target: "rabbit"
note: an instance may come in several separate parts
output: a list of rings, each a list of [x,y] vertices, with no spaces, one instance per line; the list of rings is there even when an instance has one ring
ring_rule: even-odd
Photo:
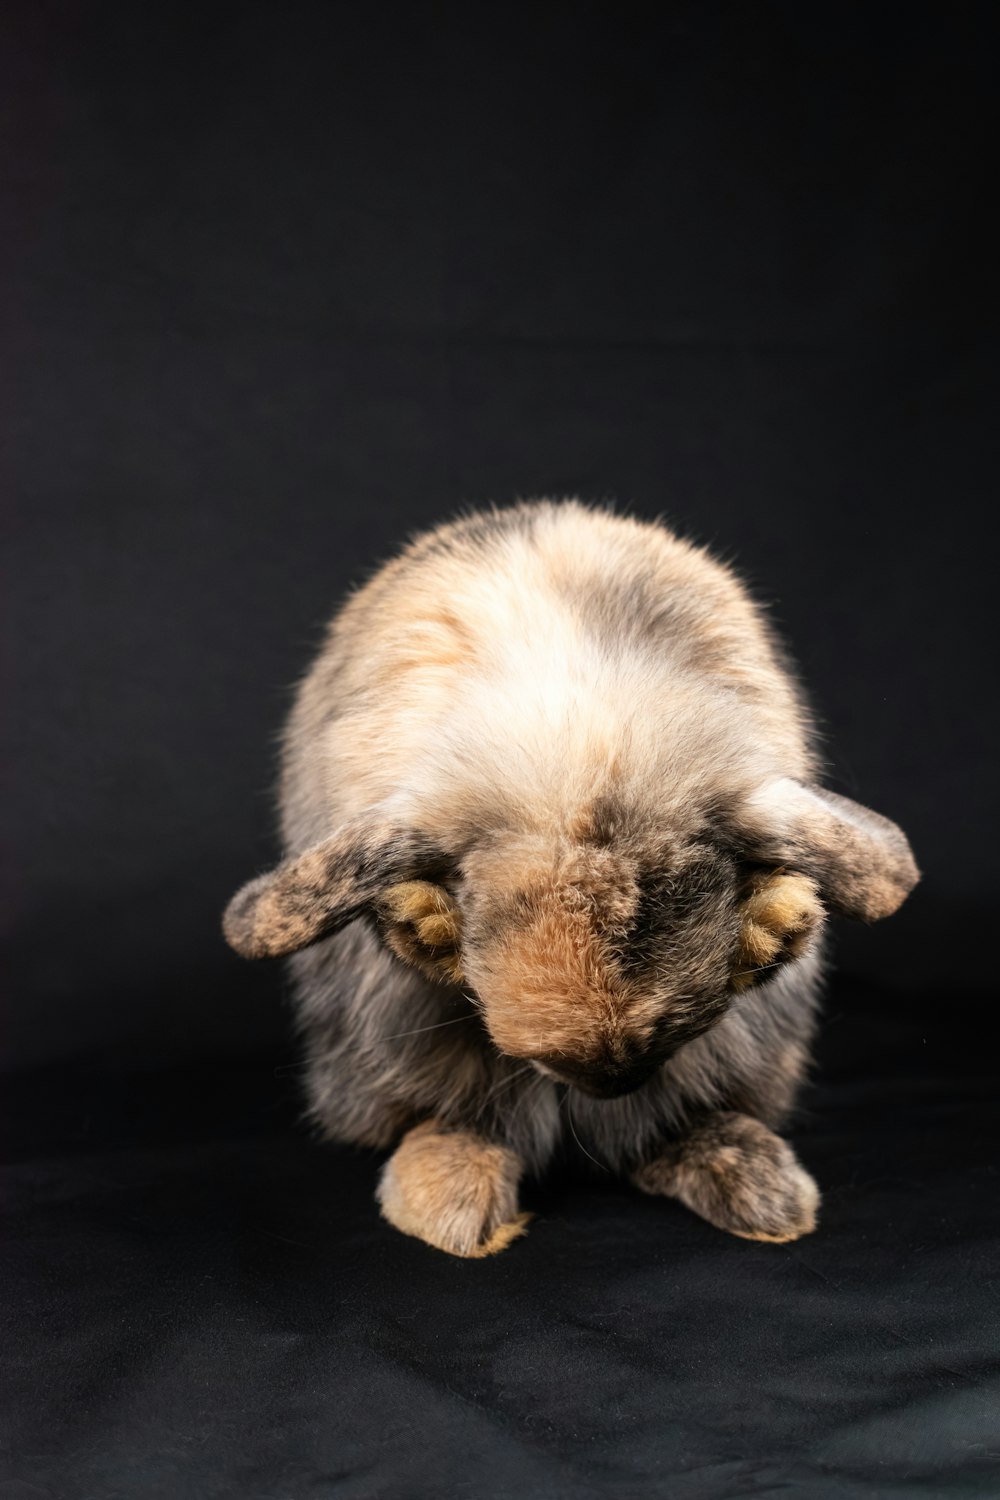
[[[228,944],[248,959],[289,954],[305,1056],[307,1113],[328,1139],[391,1152],[378,1178],[377,1201],[390,1225],[456,1257],[498,1253],[526,1230],[518,1188],[527,1173],[537,1178],[567,1144],[650,1193],[676,1199],[720,1229],[757,1241],[789,1242],[815,1228],[820,1192],[780,1134],[811,1056],[827,912],[871,922],[895,912],[919,878],[907,838],[893,822],[819,785],[813,720],[768,620],[730,568],[665,527],[573,501],[543,500],[469,514],[418,537],[345,602],[299,689],[283,738],[280,803],[285,859],[235,894],[222,919]]]

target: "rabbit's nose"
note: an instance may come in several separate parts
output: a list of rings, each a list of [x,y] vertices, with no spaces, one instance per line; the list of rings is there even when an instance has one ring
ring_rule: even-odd
[[[644,1060],[640,1062],[591,1073],[579,1081],[577,1086],[598,1099],[608,1099],[620,1097],[634,1092],[644,1084],[652,1075],[656,1068],[656,1063]]]
[[[560,1055],[558,1058],[536,1059],[543,1072],[596,1098],[611,1099],[634,1092],[650,1078],[658,1065],[657,1059],[643,1057],[626,1061],[608,1061],[581,1063],[571,1061]]]

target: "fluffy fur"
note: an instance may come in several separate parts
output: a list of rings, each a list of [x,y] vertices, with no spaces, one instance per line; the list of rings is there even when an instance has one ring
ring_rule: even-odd
[[[895,910],[918,877],[905,836],[889,820],[819,788],[808,713],[763,616],[730,570],[662,528],[571,503],[540,503],[470,517],[420,537],[344,605],[300,690],[284,738],[281,808],[286,860],[234,896],[223,923],[230,943],[249,958],[289,952],[306,1049],[309,1111],[328,1137],[385,1149],[399,1143],[378,1189],[383,1214],[398,1227],[456,1255],[490,1254],[522,1232],[516,1189],[523,1172],[542,1172],[569,1131],[586,1153],[649,1190],[676,1197],[719,1226],[753,1238],[786,1240],[813,1228],[818,1193],[775,1128],[786,1118],[807,1065],[826,910],[872,921]]]

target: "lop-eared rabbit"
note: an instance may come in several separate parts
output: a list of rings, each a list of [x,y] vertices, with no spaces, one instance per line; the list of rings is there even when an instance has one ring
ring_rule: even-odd
[[[328,1138],[393,1151],[376,1190],[383,1216],[399,1229],[460,1257],[498,1252],[525,1229],[517,1192],[524,1173],[540,1174],[566,1143],[649,1192],[675,1198],[720,1228],[754,1240],[789,1241],[815,1228],[819,1191],[777,1129],[787,1117],[809,1060],[826,912],[871,921],[894,913],[919,877],[905,836],[893,822],[819,786],[809,715],[765,618],[731,571],[665,528],[571,502],[540,502],[468,517],[421,536],[346,602],[300,688],[284,736],[280,800],[285,860],[238,891],[223,919],[229,944],[250,959],[289,954],[306,1054],[309,1113]]]

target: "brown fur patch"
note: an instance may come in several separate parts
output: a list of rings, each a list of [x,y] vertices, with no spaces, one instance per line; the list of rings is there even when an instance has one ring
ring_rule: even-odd
[[[445,678],[473,667],[476,655],[476,641],[467,624],[454,611],[428,603],[424,617],[410,618],[398,622],[398,633],[391,640],[391,652],[387,654],[376,673],[376,681],[383,687],[392,687],[410,673],[425,678],[433,675]]]
[[[616,981],[601,940],[584,906],[573,903],[572,892],[553,890],[533,897],[530,915],[509,930],[481,958],[476,987],[484,1001],[490,1031],[499,1048],[512,1057],[545,1056],[557,1067],[559,1055],[591,1063],[603,1057],[611,1063],[623,1059],[628,1042],[628,988]]]
[[[602,1098],[635,1090],[668,1055],[716,1022],[730,1003],[731,956],[736,937],[735,868],[727,857],[700,843],[659,851],[664,862],[652,878],[639,872],[638,861],[620,850],[535,840],[475,855],[466,865],[470,887],[488,893],[489,901],[473,902],[468,910],[464,947],[464,971],[483,1003],[486,1021],[495,1042],[507,1055],[541,1060],[556,1076]]]
[[[452,1255],[474,1259],[498,1252],[524,1233],[531,1215],[517,1211],[517,1189],[523,1166],[514,1152],[466,1131],[445,1132],[433,1121],[411,1129],[383,1169],[376,1196],[384,1217],[398,1229]]]
[[[715,1226],[741,1237],[779,1243],[799,1238],[815,1229],[819,1195],[813,1179],[804,1171],[790,1147],[760,1121],[741,1114],[715,1114],[631,1175],[633,1182],[645,1192],[676,1198]]]
[[[557,1068],[560,1054],[581,1062],[606,1058],[612,1064],[623,1059],[630,1040],[628,1012],[633,993],[612,962],[612,944],[626,933],[636,907],[637,891],[630,864],[607,851],[559,843],[555,848],[533,841],[477,857],[474,881],[490,898],[474,911],[465,954],[466,969],[484,1003],[490,1032],[499,1048],[513,1057],[544,1056]]]

